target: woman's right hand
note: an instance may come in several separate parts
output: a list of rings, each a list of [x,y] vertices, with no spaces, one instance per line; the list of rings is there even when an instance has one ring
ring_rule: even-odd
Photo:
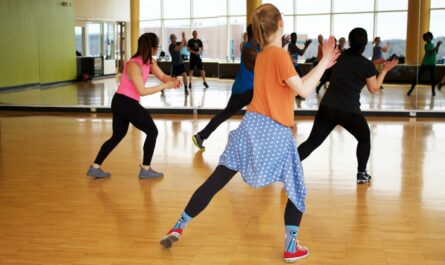
[[[334,36],[330,36],[328,40],[324,41],[322,49],[323,49],[323,56],[321,60],[321,61],[325,61],[327,65],[326,67],[327,69],[331,67],[336,63],[337,59],[340,55],[340,51],[334,46],[336,46],[336,42]]]
[[[387,73],[393,69],[393,68],[397,66],[399,62],[398,59],[392,59],[391,61],[387,61],[384,65],[384,66],[381,72],[383,72]]]
[[[166,89],[170,89],[173,88],[175,89],[180,87],[181,86],[181,82],[176,78],[171,78],[171,80],[165,83],[164,83],[166,87]]]

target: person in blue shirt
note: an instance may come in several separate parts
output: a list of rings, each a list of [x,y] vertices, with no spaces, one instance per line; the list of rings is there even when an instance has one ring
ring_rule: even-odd
[[[252,25],[250,23],[247,28],[248,42],[244,45],[242,50],[240,68],[236,76],[235,81],[232,87],[232,94],[225,109],[212,118],[205,128],[193,136],[193,140],[196,146],[201,149],[205,149],[203,143],[219,125],[241,110],[242,108],[246,106],[251,102],[253,95],[254,68],[257,54],[260,50],[253,33]]]

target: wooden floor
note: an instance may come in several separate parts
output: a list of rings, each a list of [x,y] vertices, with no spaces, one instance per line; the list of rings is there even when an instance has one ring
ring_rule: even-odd
[[[0,107],[7,106],[61,107],[75,107],[109,108],[117,87],[116,78],[109,78],[90,82],[80,82],[55,85],[50,87],[29,89],[21,89],[0,92]],[[431,98],[431,88],[426,85],[419,85],[414,91],[412,96],[405,95],[411,86],[407,84],[384,84],[385,89],[376,94],[371,94],[364,88],[361,97],[361,108],[365,111],[387,112],[402,111],[419,111],[445,112],[445,91],[436,90],[436,96]],[[166,90],[164,96],[159,93],[141,98],[141,103],[144,107],[160,109],[224,109],[231,94],[231,88],[234,80],[226,79],[208,79],[210,89],[204,89],[202,82],[195,77],[192,91],[187,97],[184,93],[183,88],[175,90]],[[303,101],[297,100],[294,106],[296,110],[316,110],[326,90],[322,89],[319,96],[314,92]],[[156,78],[150,76],[147,86],[154,86],[159,84]]]
[[[207,123],[209,117],[175,116],[155,116],[159,134],[153,164],[154,168],[165,173],[164,179],[139,181],[137,177],[144,137],[137,129],[130,128],[127,136],[104,164],[104,168],[113,174],[110,179],[97,180],[84,176],[101,145],[111,134],[111,120],[109,115],[94,116],[85,114],[51,116],[44,114],[2,112],[0,116],[0,264],[67,264],[76,265],[99,264],[126,265],[203,264],[283,264],[281,259],[284,236],[283,213],[286,196],[280,183],[256,191],[244,184],[239,175],[217,195],[208,208],[189,225],[180,241],[170,250],[162,249],[158,242],[160,238],[176,221],[192,193],[208,176],[214,168],[226,143],[228,132],[239,125],[239,117],[223,124],[205,143],[207,151],[198,153],[190,137]],[[310,256],[296,264],[431,265],[445,265],[445,176],[444,169],[445,145],[445,120],[374,119],[369,119],[372,135],[372,151],[368,168],[373,177],[372,185],[355,185],[355,139],[341,128],[337,128],[320,148],[303,163],[308,191],[307,206],[299,236],[299,241],[310,249]],[[297,117],[297,143],[307,139],[313,120]]]

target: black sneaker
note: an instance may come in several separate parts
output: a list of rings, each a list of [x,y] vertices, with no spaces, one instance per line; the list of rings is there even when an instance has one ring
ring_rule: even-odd
[[[209,88],[208,84],[205,82],[203,82],[203,85],[206,87],[204,88]]]
[[[204,140],[198,135],[200,134],[196,134],[192,136],[192,139],[196,147],[197,147],[202,150],[205,150],[205,147],[203,145]]]
[[[368,183],[370,182],[372,177],[365,171],[366,172],[358,172],[357,175],[357,184],[363,184]]]

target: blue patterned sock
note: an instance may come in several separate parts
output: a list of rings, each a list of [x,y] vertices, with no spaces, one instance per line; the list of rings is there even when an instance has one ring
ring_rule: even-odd
[[[184,229],[185,227],[193,218],[191,217],[184,211],[179,219],[173,228],[174,229]]]
[[[297,250],[297,236],[299,229],[299,227],[297,226],[286,225],[285,228],[286,237],[285,242],[285,251],[292,253],[295,253]]]

